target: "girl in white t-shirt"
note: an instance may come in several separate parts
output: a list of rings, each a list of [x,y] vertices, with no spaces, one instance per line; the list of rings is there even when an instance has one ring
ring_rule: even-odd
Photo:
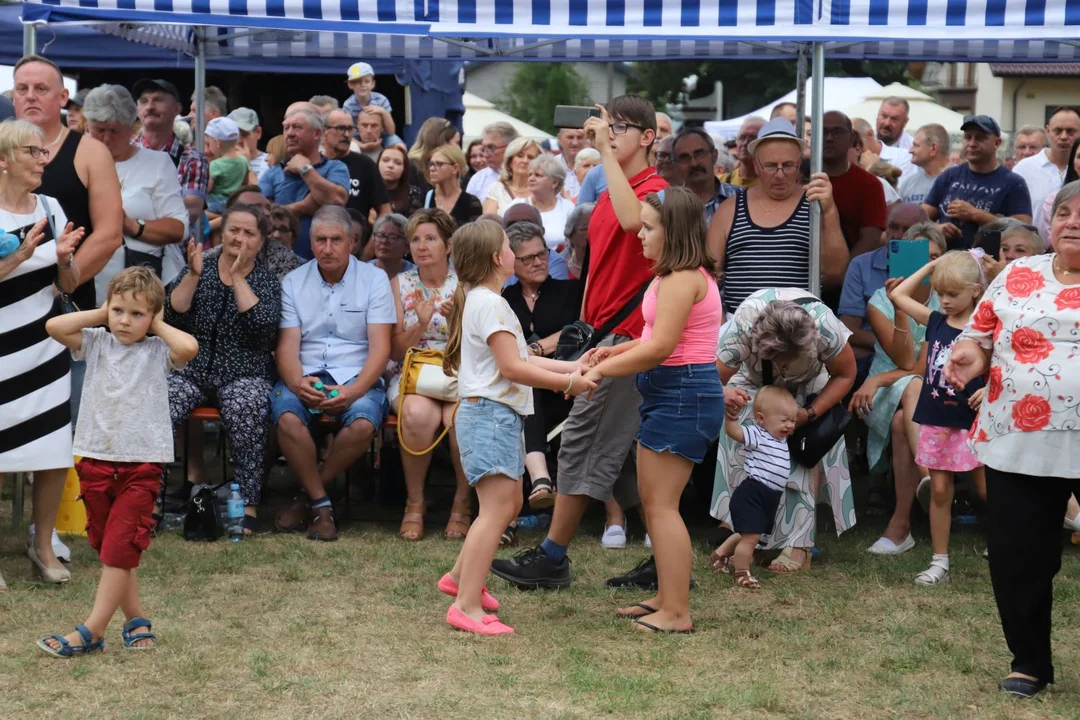
[[[455,421],[461,464],[470,485],[476,488],[480,508],[453,569],[439,580],[438,589],[457,598],[447,611],[447,623],[458,629],[484,635],[512,634],[513,629],[484,611],[495,611],[499,605],[484,586],[502,532],[519,513],[522,501],[521,479],[524,469],[523,416],[532,414],[532,386],[577,395],[596,388],[581,375],[588,369],[589,355],[577,363],[563,362],[530,355],[515,314],[500,293],[505,282],[514,272],[514,256],[503,228],[491,221],[478,221],[459,228],[452,238],[452,256],[459,283],[454,296],[449,338],[445,351],[444,370],[457,377],[460,402]]]

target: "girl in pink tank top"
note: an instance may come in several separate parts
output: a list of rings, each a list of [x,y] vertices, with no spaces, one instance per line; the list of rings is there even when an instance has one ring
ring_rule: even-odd
[[[651,632],[692,632],[689,606],[691,551],[689,536],[678,510],[679,499],[695,464],[700,463],[721,431],[725,415],[723,388],[716,367],[716,350],[722,314],[714,261],[708,250],[703,205],[694,192],[675,186],[658,194],[647,195],[641,204],[639,236],[645,258],[651,260],[657,277],[646,291],[642,305],[646,324],[640,340],[595,350],[590,359],[594,363],[587,377],[598,383],[604,378],[637,374],[637,388],[641,398],[637,457],[638,481],[655,554],[660,586],[657,595],[618,612],[634,621],[634,629]]]

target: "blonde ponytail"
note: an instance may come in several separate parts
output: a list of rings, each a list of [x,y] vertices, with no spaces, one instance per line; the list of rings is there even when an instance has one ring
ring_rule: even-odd
[[[456,377],[461,359],[462,331],[462,322],[467,293],[464,283],[459,281],[454,293],[452,311],[448,320],[449,336],[444,352],[444,358],[443,369],[445,374],[452,377]]]
[[[455,377],[461,362],[462,328],[467,292],[488,278],[496,269],[494,258],[500,251],[506,236],[502,227],[492,221],[481,220],[461,226],[455,231],[451,239],[451,250],[454,267],[459,281],[454,294],[453,305],[449,320],[449,337],[444,352],[444,373]]]

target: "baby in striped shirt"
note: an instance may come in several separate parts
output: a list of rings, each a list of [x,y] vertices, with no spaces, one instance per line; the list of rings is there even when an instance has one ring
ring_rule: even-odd
[[[724,572],[734,572],[734,583],[742,588],[760,589],[760,582],[749,573],[753,555],[761,536],[772,532],[776,515],[790,472],[790,458],[787,439],[795,430],[798,406],[794,398],[785,388],[767,385],[759,391],[753,403],[754,424],[740,425],[738,421],[739,409],[729,408],[725,423],[725,431],[733,440],[744,444],[746,478],[736,487],[730,502],[730,514],[734,532],[714,554],[715,566]]]

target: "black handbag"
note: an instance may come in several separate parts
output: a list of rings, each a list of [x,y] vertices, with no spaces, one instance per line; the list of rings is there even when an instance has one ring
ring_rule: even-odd
[[[163,272],[163,255],[160,256],[140,251],[134,250],[125,243],[124,248],[124,261],[125,268],[140,266],[149,267],[160,279]]]
[[[844,435],[853,418],[842,401],[796,431],[788,438],[789,453],[792,460],[804,467],[812,469],[822,460]],[[772,385],[775,378],[772,360],[762,360],[762,378],[765,385]],[[793,301],[804,307],[811,302],[821,302],[815,298],[801,298]],[[807,396],[807,406],[811,405],[817,395]]]
[[[186,541],[215,541],[221,538],[223,529],[217,510],[217,500],[215,489],[210,486],[202,486],[193,496],[188,503],[183,526],[183,536]]]
[[[582,320],[578,320],[564,327],[560,334],[554,357],[558,360],[574,362],[591,349],[595,347],[604,339],[639,306],[652,279],[650,278],[630,300],[611,318],[598,329],[594,329],[590,324]]]

